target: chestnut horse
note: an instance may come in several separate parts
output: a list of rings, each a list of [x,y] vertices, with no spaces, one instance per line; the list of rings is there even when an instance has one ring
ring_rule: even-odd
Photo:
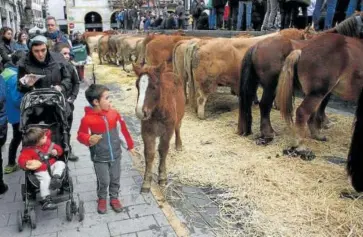
[[[273,103],[279,75],[286,57],[296,46],[289,40],[303,40],[311,38],[317,33],[309,27],[304,30],[290,29],[282,30],[279,35],[269,38],[263,40],[250,47],[246,53],[242,61],[239,88],[240,86],[239,107],[238,134],[241,135],[247,136],[251,134],[252,117],[251,110],[252,102],[255,96],[258,85],[260,84],[263,89],[263,94],[259,104],[261,117],[260,126],[261,135],[259,139],[259,144],[265,144],[273,140],[274,135],[274,131],[271,125],[270,117],[270,113]],[[322,116],[324,116],[324,112],[325,106],[322,106]],[[301,48],[303,45],[299,45]]]
[[[143,68],[133,63],[133,69],[138,78],[136,82],[136,86],[138,90],[138,96],[136,108],[136,115],[141,121],[141,131],[144,144],[144,153],[146,166],[144,180],[142,187],[141,192],[149,192],[151,186],[152,174],[152,169],[155,153],[156,138],[160,137],[158,150],[160,158],[159,167],[159,185],[164,186],[167,182],[166,163],[166,159],[169,149],[169,143],[175,131],[175,143],[177,151],[182,149],[182,143],[180,135],[180,129],[185,107],[185,101],[182,82],[173,72],[171,67],[164,63],[159,66],[144,66]]]
[[[330,93],[334,93],[342,99],[352,101],[357,100],[363,85],[363,42],[359,39],[344,36],[337,34],[324,34],[311,40],[310,43],[301,49],[292,51],[286,59],[282,70],[280,74],[277,91],[277,97],[282,117],[290,124],[292,120],[293,105],[292,100],[294,87],[300,85],[305,96],[301,104],[296,111],[296,115],[295,128],[298,133],[298,140],[294,140],[294,146],[298,146],[300,139],[305,136],[305,125],[308,123],[312,138],[322,141],[326,141],[326,137],[321,135],[316,123],[314,117],[319,106],[322,102]]]

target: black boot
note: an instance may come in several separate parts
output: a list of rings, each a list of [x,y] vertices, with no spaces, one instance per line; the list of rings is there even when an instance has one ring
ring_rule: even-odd
[[[62,181],[60,176],[58,175],[54,175],[51,180],[50,184],[49,188],[50,186],[50,189],[55,190],[61,188],[62,184]]]
[[[78,161],[79,157],[73,154],[73,152],[70,152],[68,159],[70,161]]]
[[[53,203],[50,197],[51,196],[48,196],[44,198],[42,202],[42,210],[53,210],[57,209],[57,205]]]
[[[0,183],[0,195],[6,193],[8,190],[8,185],[4,183]]]

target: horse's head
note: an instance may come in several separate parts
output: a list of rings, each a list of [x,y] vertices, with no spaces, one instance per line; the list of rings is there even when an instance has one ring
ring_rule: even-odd
[[[151,118],[152,113],[156,107],[160,102],[161,93],[160,82],[160,76],[162,71],[164,67],[164,63],[157,67],[151,66],[146,66],[142,67],[138,65],[133,63],[133,69],[138,78],[136,82],[136,86],[138,91],[137,103],[135,111],[138,118],[142,120],[147,120]]]

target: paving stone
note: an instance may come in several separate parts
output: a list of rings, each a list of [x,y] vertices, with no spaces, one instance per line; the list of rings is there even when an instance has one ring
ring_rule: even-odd
[[[0,215],[0,227],[4,227],[7,226],[10,214],[6,213],[7,214],[3,213],[1,214]]]
[[[0,206],[0,213],[2,213],[3,214],[16,212],[16,211],[21,209],[22,207],[23,209],[23,202],[8,202],[10,203],[6,203],[6,205],[2,204]]]
[[[135,175],[137,176],[132,176],[136,184],[141,185],[142,185],[143,181],[143,179],[141,175]]]
[[[96,191],[90,191],[86,192],[77,192],[75,193],[79,194],[80,200],[83,200],[84,202],[96,200],[98,199],[97,196],[97,195]]]
[[[136,185],[135,181],[134,181],[133,177],[122,177],[120,180],[120,184],[121,186],[125,186]]]
[[[177,236],[174,231],[171,227],[152,227],[151,230],[142,231],[137,233],[137,236],[140,237],[175,237]]]
[[[12,190],[9,190],[4,194],[0,196],[0,205],[6,205],[6,203],[13,202],[14,202],[17,190],[16,192],[10,185],[11,189]]]
[[[153,216],[145,216],[143,217],[130,219],[121,221],[117,221],[108,223],[109,228],[111,235],[111,236],[130,233],[141,231],[148,230],[157,224]]]
[[[167,226],[171,225],[170,224],[165,215],[164,214],[164,213],[160,214],[155,214],[153,215],[155,219],[160,227]]]
[[[120,196],[120,199],[123,206],[126,207],[134,205],[143,204],[146,202],[141,194],[132,194],[134,195],[130,195]]]
[[[123,186],[121,184],[120,191],[120,195],[126,196],[127,195],[139,194],[141,189],[141,186],[137,185]]]
[[[123,234],[115,237],[137,237],[136,233],[129,233],[127,234]]]
[[[78,161],[74,163],[75,165],[76,170],[86,168],[92,168],[94,167],[94,163],[90,160],[88,161]]]
[[[105,223],[103,224],[101,224],[93,226],[88,227],[84,227],[73,229],[62,230],[57,232],[58,233],[58,237],[103,237],[110,236],[109,230],[107,224]]]
[[[129,213],[131,218],[137,217],[150,215],[157,214],[162,214],[162,212],[158,206],[158,205],[154,203],[152,204],[143,204],[131,206],[128,209]]]
[[[23,231],[21,232],[18,231],[18,227],[16,226],[6,226],[8,227],[4,227],[0,228],[1,237],[30,237],[31,235],[31,231],[29,227],[27,226],[25,226]]]
[[[94,182],[88,182],[86,183],[78,184],[74,184],[74,191],[77,192],[85,192],[92,191],[96,192],[97,188],[97,184]]]
[[[129,170],[125,170],[121,172],[121,177],[130,177],[140,175],[140,174],[137,170],[133,169]]]
[[[48,233],[48,234],[34,235],[30,235],[33,237],[33,236],[36,237],[58,237],[58,234],[56,233]]]
[[[81,184],[90,182],[94,182],[94,184],[97,180],[96,175],[94,174],[86,174],[88,175],[84,175],[76,176],[76,178],[77,184]]]
[[[72,173],[73,176],[77,176],[89,174],[94,174],[95,172],[94,173],[94,168],[92,167],[87,167],[89,168],[75,169]]]

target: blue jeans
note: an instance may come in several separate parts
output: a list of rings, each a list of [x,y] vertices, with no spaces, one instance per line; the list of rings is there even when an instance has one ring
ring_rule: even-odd
[[[208,17],[209,21],[209,29],[216,29],[216,9],[214,8],[213,7],[210,11],[209,18]]]
[[[246,5],[246,30],[251,28],[251,23],[252,5],[252,1],[245,2],[239,1],[238,12],[237,30],[241,30],[242,25],[242,21],[244,13],[244,5]]]
[[[359,0],[350,0],[346,13],[346,18],[348,18],[353,15],[357,7],[358,2],[360,1],[360,11],[363,11],[363,2]]]
[[[332,28],[333,18],[334,18],[337,2],[337,0],[327,0],[327,13],[325,19],[324,25],[324,29],[328,29]],[[321,13],[321,10],[324,0],[317,0],[313,14],[313,21],[315,29],[319,30],[319,21]]]

